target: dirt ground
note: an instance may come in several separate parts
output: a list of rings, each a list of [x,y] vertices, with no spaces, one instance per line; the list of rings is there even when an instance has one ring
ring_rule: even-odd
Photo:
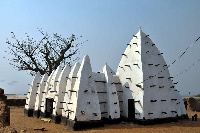
[[[80,132],[85,133],[89,132],[90,133],[112,132],[119,133],[123,132],[124,133],[130,133],[135,132],[144,133],[148,132],[149,133],[155,132],[164,133],[168,132],[173,133],[189,133],[187,132],[194,133],[199,133],[200,131],[200,120],[198,117],[198,121],[186,120],[181,120],[178,122],[174,123],[158,124],[159,125],[144,126],[130,123],[116,124],[111,125],[105,124],[105,126],[100,128],[86,129],[88,130],[79,131],[75,131],[78,133]],[[19,132],[23,130],[27,133],[38,133],[42,132],[51,133],[62,133],[71,132],[66,126],[59,124],[51,123],[42,121],[39,119],[31,117],[25,117],[23,113],[24,108],[22,107],[10,107],[10,122],[11,120],[10,126],[14,128]],[[190,118],[195,114],[197,114],[200,118],[200,112],[195,112],[189,111],[187,112]],[[43,131],[33,130],[36,128],[43,128],[47,129],[47,131]]]

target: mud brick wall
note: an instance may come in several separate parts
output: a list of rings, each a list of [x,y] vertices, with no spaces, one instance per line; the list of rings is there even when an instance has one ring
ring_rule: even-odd
[[[7,98],[4,94],[4,90],[0,88],[0,127],[3,127],[11,125],[10,124],[10,109],[6,104],[6,100]]]

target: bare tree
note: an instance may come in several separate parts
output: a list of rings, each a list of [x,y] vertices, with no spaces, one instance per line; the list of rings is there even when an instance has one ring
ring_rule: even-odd
[[[46,73],[50,75],[52,71],[56,69],[59,65],[63,65],[67,63],[71,67],[75,61],[79,60],[79,58],[75,55],[79,53],[79,49],[82,43],[75,43],[75,42],[78,38],[77,39],[73,33],[69,38],[64,38],[57,34],[57,33],[50,35],[48,33],[44,33],[43,31],[38,29],[39,33],[42,35],[42,39],[39,41],[37,41],[32,38],[26,33],[26,39],[21,40],[17,39],[16,35],[12,32],[11,31],[12,37],[12,43],[8,38],[6,42],[9,46],[8,47],[9,51],[5,51],[13,56],[13,58],[8,60],[10,60],[10,64],[17,68],[19,70],[28,70],[32,76],[36,74],[36,72],[40,72],[42,75]]]

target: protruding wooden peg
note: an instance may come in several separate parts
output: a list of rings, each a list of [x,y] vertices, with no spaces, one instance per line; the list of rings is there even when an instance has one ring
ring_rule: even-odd
[[[149,51],[145,52],[148,53],[149,53]]]
[[[155,76],[149,76],[150,79],[154,77]]]
[[[139,51],[135,51],[135,52],[140,53]]]
[[[155,44],[152,44],[153,47]]]
[[[132,36],[137,38],[137,36],[135,35]]]
[[[162,55],[164,53],[160,53],[157,55]]]
[[[130,78],[125,78],[130,80],[132,79]]]
[[[85,112],[83,111],[80,112],[84,115],[85,115]]]
[[[146,37],[150,36],[148,35],[144,36]]]
[[[163,114],[167,114],[167,112],[162,112]]]
[[[121,68],[124,68],[120,66],[118,66]]]
[[[159,86],[159,88],[164,88],[164,86]]]
[[[142,88],[142,86],[138,84],[136,84],[137,87]]]
[[[148,64],[150,66],[154,64]]]
[[[126,54],[122,54],[122,55],[127,57],[127,55]]]
[[[93,113],[94,116],[97,116],[97,113]]]
[[[149,87],[155,87],[157,85],[152,85]]]
[[[124,66],[130,67],[130,65],[126,65]]]
[[[151,100],[151,102],[156,102],[158,100]]]
[[[173,100],[176,101],[178,99],[171,99],[173,102]]]
[[[137,65],[138,67],[138,64],[134,64],[132,65]]]
[[[99,82],[106,83],[106,81],[96,81],[94,82]]]
[[[145,42],[145,44],[148,44],[148,42]]]
[[[157,64],[154,66],[159,66],[161,64]]]

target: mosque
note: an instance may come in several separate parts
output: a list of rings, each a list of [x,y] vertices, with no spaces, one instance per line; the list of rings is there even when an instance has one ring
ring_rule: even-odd
[[[38,72],[33,80],[29,91],[27,95],[26,103],[24,113],[27,116],[46,118],[50,117],[53,122],[64,124],[74,130],[78,130],[83,128],[87,128],[103,126],[105,122],[108,123],[120,123],[120,121],[126,121],[133,122],[144,125],[166,122],[176,121],[180,118],[184,118],[187,116],[185,107],[181,96],[175,87],[175,83],[173,83],[173,77],[171,77],[166,63],[161,53],[156,46],[146,34],[140,29],[127,46],[126,50],[122,53],[122,57],[118,67],[116,73],[106,64],[99,72],[93,72],[88,55],[84,56],[81,64],[77,62],[71,69],[67,64],[63,67],[60,66],[49,75],[46,74],[42,76]]]

